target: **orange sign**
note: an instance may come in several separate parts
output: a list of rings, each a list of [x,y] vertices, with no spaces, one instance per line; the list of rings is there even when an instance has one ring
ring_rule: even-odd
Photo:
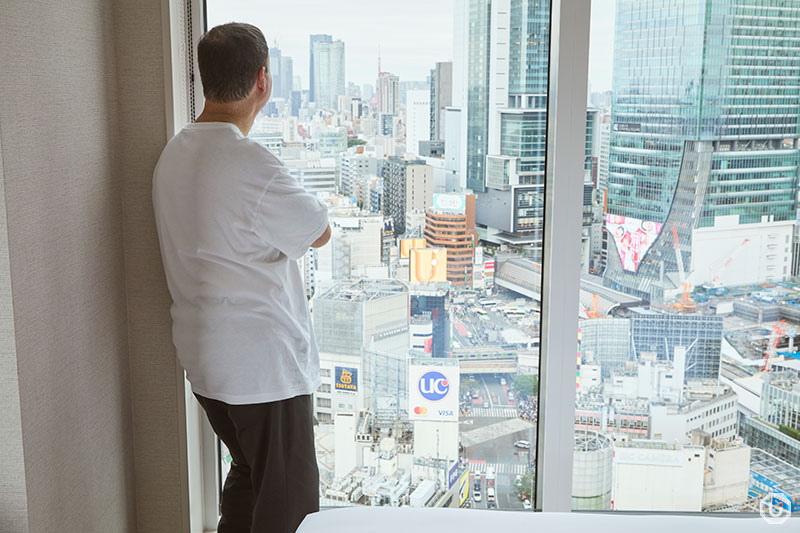
[[[416,248],[426,248],[426,240],[421,238],[414,238],[410,239],[400,239],[400,258],[405,259],[409,258],[410,250]]]
[[[443,248],[423,248],[410,250],[410,282],[416,282],[447,281],[447,250]]]

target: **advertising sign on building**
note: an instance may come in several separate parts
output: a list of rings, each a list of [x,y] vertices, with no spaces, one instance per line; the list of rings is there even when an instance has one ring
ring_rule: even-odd
[[[635,133],[641,132],[641,123],[613,123],[613,130],[619,132],[637,132]]]
[[[426,240],[422,238],[415,238],[411,239],[400,239],[400,250],[399,254],[401,259],[408,259],[410,254],[411,249],[418,248],[426,248]]]
[[[452,488],[455,483],[457,482],[458,478],[458,461],[454,461],[454,462],[450,469],[448,473],[448,489]]]
[[[483,248],[482,246],[477,246],[474,250],[474,264],[477,265],[483,265],[484,261],[484,257]]]
[[[438,193],[433,195],[433,208],[435,211],[446,212],[450,212],[456,214],[463,214],[466,210],[466,197],[462,194],[440,194]]]
[[[457,421],[459,412],[458,408],[459,388],[459,369],[458,365],[448,366],[416,365],[412,364],[409,368],[409,420]]]
[[[447,249],[443,248],[419,248],[410,250],[410,261],[409,280],[413,283],[421,283],[434,281],[439,282],[447,281]]]
[[[663,224],[619,215],[606,214],[606,229],[614,239],[622,264],[623,269],[635,273],[644,256],[659,234]]]
[[[339,392],[358,393],[358,369],[353,367],[343,367],[335,366],[335,376],[334,389]]]
[[[469,497],[470,484],[469,481],[469,470],[465,469],[464,473],[462,475],[459,479],[459,506],[463,507]]]

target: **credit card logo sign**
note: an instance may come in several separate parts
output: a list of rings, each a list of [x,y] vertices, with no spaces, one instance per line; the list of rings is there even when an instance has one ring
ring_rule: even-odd
[[[414,412],[415,414],[422,415],[427,414],[428,411],[427,408],[420,406],[418,406],[414,408]]]
[[[450,389],[449,383],[444,375],[437,371],[429,371],[421,376],[418,384],[418,388],[420,393],[424,399],[435,402],[444,399],[447,395]]]

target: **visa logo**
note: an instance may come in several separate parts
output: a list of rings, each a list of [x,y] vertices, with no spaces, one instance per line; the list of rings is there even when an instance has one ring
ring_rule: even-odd
[[[438,410],[438,414],[441,416],[454,416],[454,412],[451,410],[440,410],[442,409]]]

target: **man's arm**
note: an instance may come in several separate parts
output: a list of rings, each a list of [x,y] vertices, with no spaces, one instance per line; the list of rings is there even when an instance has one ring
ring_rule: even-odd
[[[310,245],[313,248],[319,248],[323,246],[329,242],[331,235],[331,230],[330,225],[328,225],[322,235]]]

